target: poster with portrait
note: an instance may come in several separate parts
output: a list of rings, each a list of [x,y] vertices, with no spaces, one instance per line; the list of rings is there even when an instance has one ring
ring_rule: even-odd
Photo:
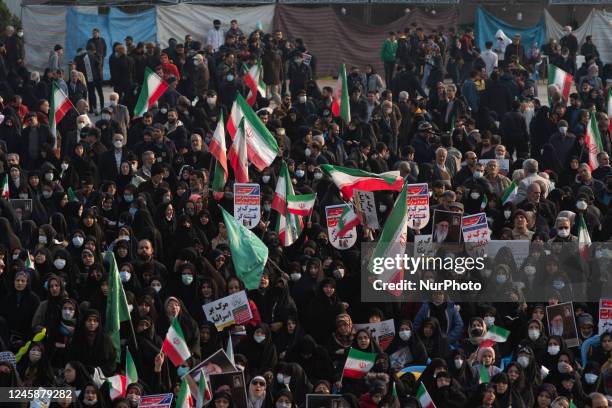
[[[384,321],[373,323],[354,324],[354,328],[356,331],[361,330],[366,330],[369,332],[373,339],[375,339],[383,351],[390,345],[393,340],[395,336],[395,328],[394,319],[389,319]]]
[[[31,219],[33,205],[32,204],[32,199],[9,199],[11,204],[16,213],[17,218],[21,221],[22,220],[27,220]]]
[[[461,242],[462,230],[462,213],[439,210],[434,210],[433,219],[432,238],[433,244],[456,244]]]
[[[572,301],[549,306],[546,307],[546,312],[548,324],[549,332],[550,335],[556,335],[562,337],[565,341],[568,347],[574,347],[580,344],[578,336],[577,328]]]
[[[208,383],[209,385],[211,376],[220,374],[236,372],[236,368],[231,361],[223,349],[220,349],[206,359],[193,367],[184,376],[191,391],[192,395],[197,396],[199,391],[198,385],[200,379],[200,375],[204,372],[208,379]]]
[[[233,406],[237,408],[247,408],[247,401],[246,386],[243,371],[234,371],[232,372],[217,374],[213,374],[209,376],[210,382],[211,392],[213,395],[218,392],[224,391],[231,395]]]

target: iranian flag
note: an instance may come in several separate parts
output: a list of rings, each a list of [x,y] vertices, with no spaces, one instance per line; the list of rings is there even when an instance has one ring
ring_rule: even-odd
[[[598,153],[603,152],[603,146],[602,141],[598,127],[597,121],[595,117],[595,113],[591,113],[589,124],[586,130],[585,139],[585,148],[587,148],[589,153],[589,166],[592,172],[594,170],[598,167],[598,162],[597,157]]]
[[[484,339],[489,339],[494,341],[498,343],[506,342],[511,332],[503,328],[496,326],[491,326],[487,332],[484,336]]]
[[[260,61],[259,61],[249,69],[244,63],[243,68],[246,73],[244,77],[244,81],[246,85],[249,89],[249,93],[247,97],[247,103],[252,107],[256,101],[258,91],[262,96],[266,96],[266,86],[263,80],[263,69]]]
[[[385,223],[384,228],[375,248],[371,259],[382,258],[396,258],[396,256],[403,257],[406,251],[407,233],[408,218],[407,215],[407,185],[405,185],[397,198],[390,215]],[[384,274],[377,275],[382,282],[391,283],[398,283],[404,278],[404,269],[400,268],[396,270],[385,270]],[[396,297],[401,294],[401,290],[388,289],[389,293]],[[369,270],[372,271],[374,265],[370,264]]]
[[[27,250],[25,264],[25,268],[28,269],[35,270],[35,266],[29,253]]]
[[[506,189],[503,193],[501,200],[503,205],[514,200],[517,195],[518,189],[516,182],[513,180],[511,184]]]
[[[176,403],[175,408],[193,408],[195,404],[194,403],[186,378],[182,378],[180,385]]]
[[[164,93],[168,89],[168,84],[166,83],[153,71],[147,67],[145,68],[144,81],[134,111],[134,117],[141,117]]]
[[[135,363],[129,350],[129,348],[126,348],[126,358],[125,365],[126,381],[127,385],[135,383],[138,381],[138,375]]]
[[[52,85],[51,97],[49,111],[49,123],[51,132],[54,138],[54,148],[58,148],[57,141],[57,127],[59,123],[70,109],[74,107],[67,95],[58,87],[56,82],[53,80]]]
[[[210,390],[208,386],[204,370],[200,370],[200,373],[198,383],[198,395],[196,401],[196,408],[201,408],[205,405],[212,399],[212,395]]]
[[[66,190],[67,197],[70,202],[79,202],[79,200],[76,194],[72,188],[73,187],[68,187],[67,192]]]
[[[277,218],[276,231],[280,239],[284,246],[290,246],[297,240],[302,230],[302,219],[299,215],[293,214],[288,211],[288,207],[287,196],[294,196],[294,190],[288,169],[286,164],[283,160],[281,167],[271,207],[280,214]]]
[[[579,212],[578,217],[578,244],[580,253],[583,258],[586,259],[588,258],[589,250],[591,243],[590,235],[588,231],[587,226],[583,214]]]
[[[174,365],[178,367],[186,360],[191,357],[191,355],[181,328],[178,319],[174,318],[169,328],[161,349],[170,359]]]
[[[234,170],[235,180],[239,183],[249,183],[248,167],[247,138],[245,132],[245,121],[243,117],[240,123],[239,127],[229,151],[228,157],[230,164]]]
[[[332,104],[332,112],[335,117],[341,117],[348,124],[351,120],[349,97],[347,86],[347,82],[346,69],[345,64],[341,64],[340,70],[336,87],[334,91],[334,96]]]
[[[370,191],[391,190],[398,191],[402,190],[403,185],[403,181],[399,174],[399,171],[393,171],[380,174],[371,173],[357,169],[324,164],[319,167],[329,176],[339,189],[344,200],[349,201],[353,196],[353,190]]]
[[[2,183],[1,198],[8,200],[10,196],[9,187],[9,183],[8,174],[6,174],[4,178]]]
[[[338,222],[338,237],[342,237],[352,230],[352,228],[357,226],[360,224],[360,220],[356,212],[352,209],[350,205],[346,205],[342,213]]]
[[[221,111],[215,131],[209,145],[209,150],[211,154],[216,160],[214,176],[212,185],[214,198],[218,201],[223,197],[224,188],[228,178],[227,157],[226,140],[224,120],[222,111]]]
[[[485,366],[481,364],[479,367],[479,383],[481,384],[485,384],[490,382],[490,375],[489,371]]]
[[[553,84],[559,87],[561,91],[564,100],[567,101],[569,97],[570,91],[571,86],[573,81],[573,76],[567,72],[551,64],[550,64],[548,68],[548,85]]]
[[[106,382],[108,382],[109,386],[109,391],[110,399],[113,400],[117,398],[125,398],[126,394],[126,389],[128,384],[127,381],[126,376],[118,374],[114,376],[106,378]]]
[[[370,370],[374,365],[376,358],[376,353],[371,353],[363,352],[357,349],[351,348],[348,355],[342,374],[342,377],[357,379],[363,378]]]
[[[308,216],[312,213],[315,203],[316,197],[316,193],[311,194],[295,195],[289,195],[287,198],[287,211],[292,214],[295,214],[301,216]]]
[[[278,144],[273,136],[246,101],[239,93],[237,93],[227,126],[230,135],[233,141],[237,135],[241,121],[244,120],[244,134],[246,138],[248,149],[248,159],[259,171],[263,171],[267,167],[269,167],[278,155]],[[234,112],[240,112],[239,114]]]
[[[417,391],[416,396],[422,408],[436,408],[436,407],[433,401],[424,384],[422,383],[421,383]]]
[[[607,105],[607,113],[609,122],[609,126],[608,128],[610,137],[612,138],[612,88],[611,86],[608,90]]]

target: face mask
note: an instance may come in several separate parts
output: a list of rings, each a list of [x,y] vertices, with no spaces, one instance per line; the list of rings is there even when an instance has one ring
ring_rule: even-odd
[[[532,276],[535,275],[536,271],[536,268],[533,266],[526,266],[524,270],[526,275],[528,276]]]
[[[21,38],[22,37],[24,36],[24,33],[22,32],[17,32],[17,36]]]
[[[79,122],[77,125],[77,127],[80,131],[81,130],[86,126],[86,123]]]
[[[555,280],[554,282],[553,280],[553,287],[558,290],[560,290],[564,288],[565,284],[564,282],[559,280]]]
[[[127,282],[129,281],[131,277],[131,273],[126,271],[121,271],[120,274],[120,278],[122,282]]]
[[[566,363],[562,362],[560,362],[557,364],[557,368],[560,373],[565,373],[566,371]]]
[[[285,375],[283,378],[283,383],[288,385],[289,384],[291,380],[291,376],[289,376]]]
[[[496,159],[500,160],[505,158],[505,157],[504,155],[496,154]]]
[[[570,234],[569,229],[562,229],[564,230],[559,230],[557,231],[557,235],[562,238],[567,238]]]
[[[262,180],[264,183],[268,183],[270,180],[270,176],[268,175],[264,175],[263,177],[262,175]]]
[[[528,331],[528,335],[530,339],[534,341],[538,339],[540,336],[540,330],[536,329],[529,329]]]
[[[241,365],[237,364],[235,364],[235,367],[240,371],[244,371],[245,367]]]
[[[108,114],[102,114],[101,117],[102,120],[108,120],[106,121],[110,120],[111,116]]]
[[[598,376],[596,374],[590,373],[586,373],[584,377],[585,377],[585,381],[589,384],[594,384],[597,380]]]
[[[128,312],[131,313],[132,313],[132,312],[134,308],[135,307],[131,304],[128,304]]]
[[[160,112],[165,115],[167,112],[168,111],[167,108],[162,108],[161,107]]]
[[[305,96],[300,96],[298,99],[299,102],[302,103],[306,103],[307,99],[307,97]]]
[[[456,369],[460,369],[462,366],[464,362],[462,359],[456,359],[455,358],[454,363]]]
[[[521,356],[517,358],[517,363],[523,368],[527,368],[530,362],[529,357],[525,356]]]
[[[123,236],[118,236],[118,240],[129,241],[130,241],[130,237],[126,235],[121,235]]]
[[[181,366],[177,368],[177,375],[180,377],[184,376],[190,370],[188,369],[190,368]]]
[[[480,197],[480,193],[476,192],[472,192],[470,195],[471,198],[475,200],[479,198]]]
[[[304,170],[297,170],[295,173],[295,175],[299,178],[305,177],[304,176]]]
[[[69,168],[69,164],[67,163],[63,163],[61,164],[61,168],[64,172],[65,171]]]
[[[91,406],[95,405],[97,403],[97,399],[95,400],[88,400],[84,399],[82,402],[84,405]]]
[[[41,359],[42,355],[41,351],[35,350],[31,350],[29,353],[29,358],[32,363],[36,363],[37,362]]]
[[[387,206],[385,205],[379,205],[379,210],[382,214],[383,213],[387,210]]]
[[[123,142],[121,141],[115,141],[114,140],[113,145],[116,149],[121,149],[123,146]]]
[[[127,195],[127,194],[123,196],[125,201],[129,203],[133,201],[133,195]]]
[[[214,105],[216,102],[216,98],[210,97],[209,96],[206,100],[209,105]]]
[[[52,196],[52,192],[47,190],[43,190],[42,194],[45,199],[47,199],[51,197]]]
[[[562,134],[566,134],[566,133],[568,129],[568,127],[559,127],[559,132]]]
[[[66,261],[67,260],[58,258],[59,259],[55,259],[53,263],[56,268],[60,270],[64,269],[64,268],[66,264]]]
[[[308,157],[311,155],[311,150],[308,148],[306,148],[304,152],[305,152],[305,156]]]
[[[254,335],[253,338],[257,343],[262,343],[266,338],[266,336],[264,335]]]
[[[150,286],[156,291],[154,292],[158,293],[160,292],[162,287],[160,286],[162,285],[154,285]]]
[[[474,178],[481,178],[483,175],[483,173],[479,171],[475,171],[473,174]]]
[[[278,373],[276,377],[277,378],[277,382],[282,384],[284,379],[284,375],[282,373]]]
[[[338,279],[338,280],[343,278],[345,273],[345,270],[343,269],[337,269],[333,271],[333,274],[334,278]]]
[[[226,79],[228,82],[232,82],[234,80],[234,76],[230,74],[231,75],[228,75],[227,74]]]
[[[483,319],[486,325],[489,327],[493,326],[493,325],[495,321],[495,317],[491,316],[485,316]]]
[[[411,335],[411,331],[409,330],[403,330],[399,332],[399,336],[401,340],[406,341],[410,339]]]
[[[291,403],[277,402],[276,404],[276,408],[291,408]]]
[[[507,276],[505,275],[498,275],[496,278],[497,283],[503,284],[504,283],[507,281]]]
[[[550,345],[552,346],[548,346],[548,350],[547,348],[548,354],[553,355],[557,355],[560,351],[560,346],[556,345]]]
[[[470,333],[472,337],[481,337],[483,333],[483,330],[479,328],[475,328],[471,330],[470,329]]]
[[[189,285],[193,282],[194,278],[193,275],[189,274],[182,274],[182,281],[185,285]]]
[[[116,107],[118,104],[119,103],[115,100],[110,100],[109,105],[110,103],[110,106]]]
[[[84,242],[84,238],[80,236],[74,236],[72,240],[73,245],[78,248],[82,246]]]
[[[577,209],[582,211],[586,210],[588,205],[587,205],[586,201],[581,200],[576,202],[576,207]]]
[[[301,274],[297,272],[295,272],[290,274],[290,277],[292,281],[297,281],[301,278]]]
[[[323,173],[319,172],[315,172],[314,174],[314,178],[315,180],[319,180],[323,177]]]
[[[75,311],[71,309],[62,309],[62,318],[65,320],[70,320],[74,317]]]
[[[48,241],[46,236],[44,235],[39,235],[39,243],[42,244],[46,244]]]

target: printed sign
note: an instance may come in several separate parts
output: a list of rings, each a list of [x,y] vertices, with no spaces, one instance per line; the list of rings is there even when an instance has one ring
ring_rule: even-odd
[[[414,240],[414,257],[416,258],[422,256],[435,256],[435,249],[432,243],[432,237],[431,233],[426,235],[415,235]]]
[[[165,393],[167,394],[146,395],[141,397],[138,407],[141,408],[169,408],[171,405],[173,397],[173,393]]]
[[[469,215],[462,218],[462,229],[463,237],[468,254],[473,257],[483,257],[487,246],[490,241],[490,231],[488,226],[486,214],[484,213],[477,213],[479,214]]]
[[[612,332],[612,299],[600,299],[599,310],[599,323],[598,327],[599,329],[598,334],[600,335],[606,332]]]
[[[252,229],[259,224],[261,212],[260,209],[260,184],[242,183],[234,183],[234,216],[237,221],[242,223],[247,229]]]
[[[222,331],[226,327],[236,324],[241,324],[247,322],[252,319],[252,314],[246,293],[244,290],[206,304],[202,306],[208,321],[214,323],[218,331]]]
[[[359,330],[364,329],[370,331],[371,337],[375,339],[383,351],[390,345],[393,340],[395,336],[395,332],[394,319],[391,319],[380,322],[374,323],[354,324],[355,330]]]
[[[576,321],[572,302],[566,302],[546,307],[546,312],[550,335],[554,335],[562,337],[565,341],[568,347],[574,347],[580,344],[578,337]]]
[[[357,232],[355,227],[353,227],[347,232],[343,236],[339,236],[338,232],[340,231],[340,220],[343,212],[346,207],[350,207],[346,204],[341,204],[339,205],[327,206],[325,210],[329,240],[332,246],[340,250],[345,250],[351,248],[355,243],[357,239]]]
[[[407,186],[407,209],[408,227],[412,229],[422,229],[428,224],[430,216],[429,207],[429,192],[427,183],[420,184],[411,184]]]
[[[302,53],[303,61],[304,64],[309,66],[311,62],[313,56],[307,53]]]
[[[375,199],[373,192],[355,190],[353,200],[354,198],[355,207],[362,224],[374,230],[380,229],[380,225],[377,216]]]

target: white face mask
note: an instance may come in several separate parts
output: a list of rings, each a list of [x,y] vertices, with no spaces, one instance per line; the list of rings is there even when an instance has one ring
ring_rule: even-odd
[[[257,343],[262,343],[266,338],[266,336],[264,335],[254,335],[253,338]]]
[[[80,122],[78,124],[77,122],[77,127],[80,131],[81,130],[86,126],[86,123]]]
[[[300,96],[298,99],[300,103],[306,103],[307,99],[307,97],[305,96]]]
[[[62,309],[62,318],[65,320],[70,320],[74,317],[75,311],[71,309]]]
[[[517,358],[517,363],[523,368],[527,368],[528,364],[529,366],[530,361],[529,357],[525,356],[521,356]]]
[[[379,210],[382,214],[383,213],[387,210],[387,206],[385,205],[379,205]]]
[[[403,330],[399,332],[399,336],[401,340],[406,341],[410,339],[411,335],[411,331],[409,330]]]
[[[39,235],[39,239],[38,240],[40,244],[46,244],[48,241],[46,236],[44,235]]]
[[[151,287],[156,291],[154,292],[158,293],[160,292],[162,288],[161,285],[153,285]]]
[[[109,105],[110,103],[110,106],[116,107],[118,104],[119,103],[115,100],[110,100]]]
[[[264,175],[262,176],[262,180],[264,183],[268,183],[270,180],[270,176],[268,175]]]
[[[129,281],[131,277],[131,273],[127,271],[121,271],[120,274],[120,278],[122,282],[127,282]]]
[[[474,200],[478,200],[476,199],[480,198],[480,193],[476,192],[472,192],[471,194],[470,192],[470,197]]]
[[[73,245],[78,248],[82,246],[84,242],[84,238],[80,236],[74,236],[72,240]]]
[[[557,355],[560,351],[560,346],[556,345],[550,345],[547,350],[549,355]]]
[[[588,205],[585,200],[580,200],[576,202],[576,208],[579,210],[583,211],[587,209]]]
[[[495,317],[491,316],[485,316],[483,319],[488,328],[489,327],[493,326],[493,325],[495,321]]]
[[[162,108],[161,107],[160,112],[165,115],[167,112],[167,108]]]
[[[108,114],[102,114],[101,117],[102,120],[110,120],[111,116]]]
[[[562,238],[567,238],[570,234],[570,233],[569,229],[562,229],[557,231],[557,235]]]
[[[45,199],[47,199],[51,197],[52,196],[52,192],[47,190],[43,190],[42,194]]]
[[[194,278],[194,276],[190,274],[182,274],[182,281],[185,285],[189,285],[193,282]]]
[[[460,369],[462,366],[464,362],[464,360],[460,359],[456,359],[455,358],[454,363],[456,369]]]
[[[64,269],[64,268],[66,264],[66,260],[65,259],[57,258],[59,259],[55,259],[53,263],[56,268],[60,270]]]
[[[19,196],[20,199],[28,199],[28,194],[26,193],[20,193]]]
[[[123,142],[118,140],[113,142],[113,146],[117,149],[121,149],[123,146]]]
[[[530,265],[525,267],[524,271],[527,276],[531,276],[535,275],[536,271],[536,268],[533,266]]]
[[[311,155],[311,149],[307,148],[306,148],[304,152],[305,152],[305,156],[308,157]]]
[[[301,274],[297,272],[294,272],[290,274],[290,277],[293,282],[297,281],[301,278]]]
[[[473,177],[476,178],[481,178],[483,175],[484,174],[480,171],[476,171],[473,173]]]
[[[209,105],[213,105],[215,104],[217,99],[215,98],[217,97],[208,97],[206,100]]]
[[[97,399],[93,400],[90,400],[84,399],[82,402],[84,405],[91,406],[95,405],[97,403]]]
[[[284,379],[284,375],[282,373],[278,373],[276,377],[277,378],[277,382],[282,384]]]
[[[507,280],[507,276],[505,275],[499,275],[496,277],[496,281],[501,284],[505,283]]]
[[[567,364],[563,362],[559,362],[557,365],[557,368],[560,373],[564,373],[567,372],[566,364],[567,366]]]
[[[296,177],[300,178],[304,177],[304,170],[296,170],[295,174],[296,176]]]
[[[291,408],[291,403],[279,402],[276,403],[276,408]]]
[[[332,274],[333,274],[334,278],[339,280],[343,278],[345,273],[345,270],[343,269],[338,269],[334,270]]]
[[[65,171],[69,168],[69,164],[67,163],[61,163],[61,168],[64,172]]]
[[[17,36],[21,38],[22,37],[24,36],[24,33],[20,31],[21,32],[17,32]]]
[[[587,373],[583,376],[585,377],[585,381],[589,384],[594,384],[597,380],[598,376],[595,374],[591,373]]]
[[[319,172],[315,172],[314,174],[314,178],[315,180],[319,180],[323,177],[323,173]]]
[[[559,127],[559,132],[562,134],[566,134],[568,129],[568,127],[562,126],[564,127]]]
[[[54,174],[52,173],[45,173],[44,178],[48,181],[52,181],[54,178]]]
[[[42,352],[38,350],[31,350],[29,353],[29,358],[32,363],[36,363],[37,362],[41,359],[42,355]]]

